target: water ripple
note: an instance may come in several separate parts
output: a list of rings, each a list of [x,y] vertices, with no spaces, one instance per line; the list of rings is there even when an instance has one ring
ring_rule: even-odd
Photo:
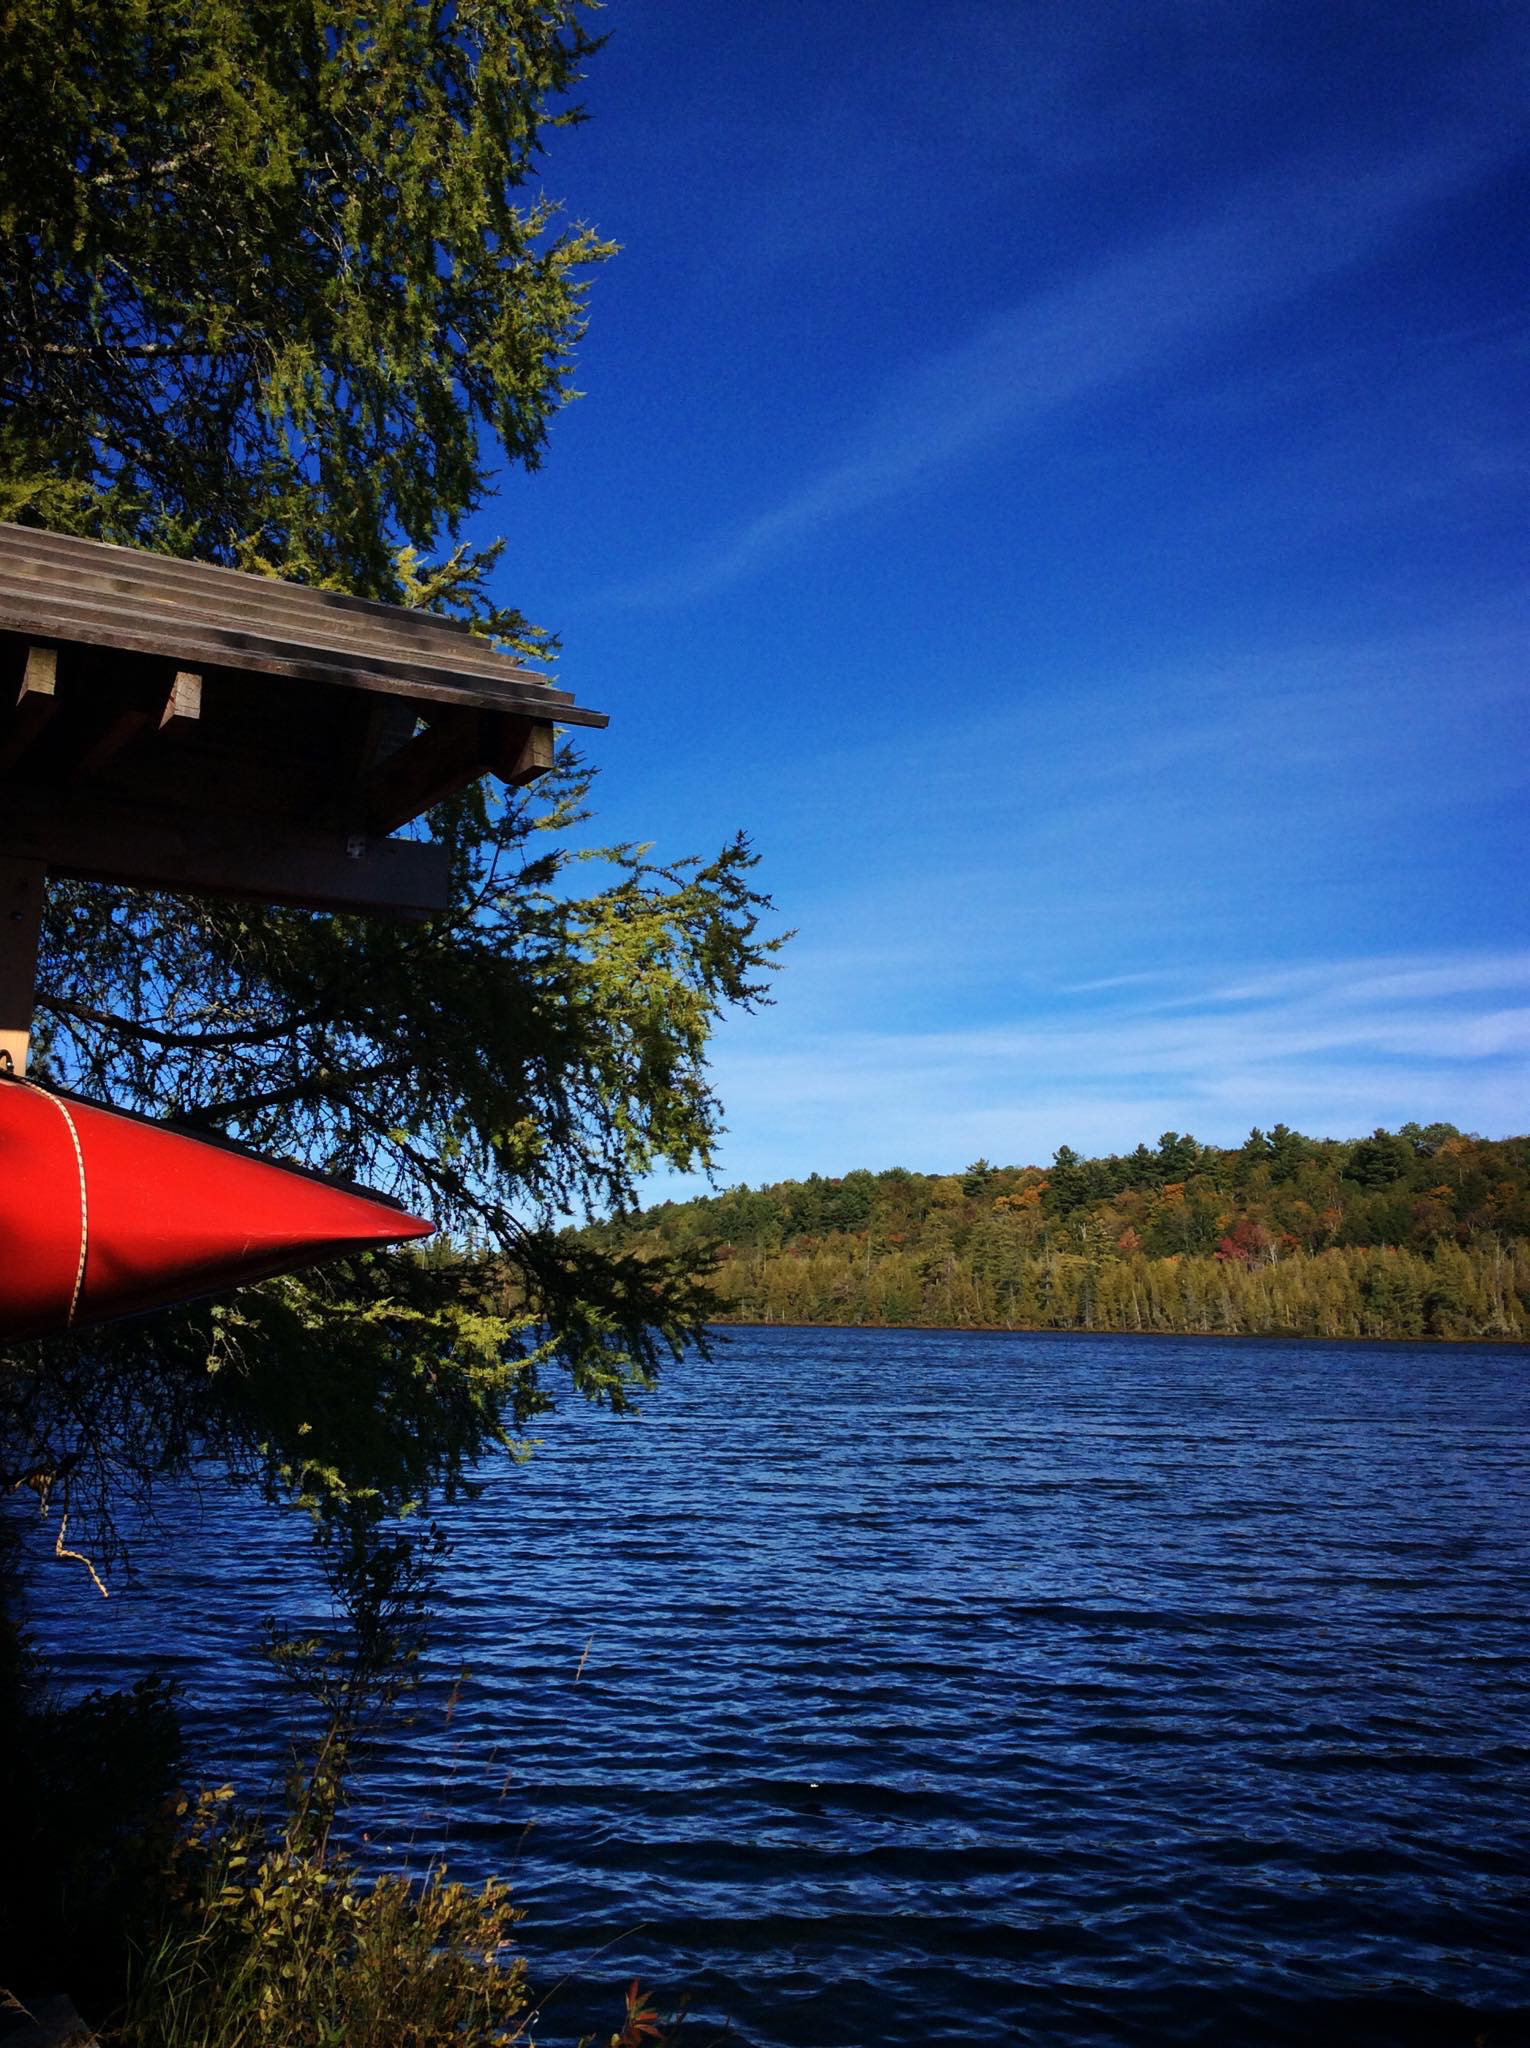
[[[548,2043],[612,2019],[611,1985],[636,1973],[678,1992],[742,2048],[902,2048],[902,2044],[1436,2044],[1530,2041],[1525,1939],[1530,1900],[1530,1388],[1524,1351],[800,1331],[740,1333],[716,1364],[679,1367],[637,1425],[574,1410],[547,1421],[538,1457],[451,1517],[455,1544],[421,1718],[393,1731],[367,1788],[368,1855],[414,1869],[444,1850],[458,1875],[508,1873],[530,1914],[525,1940],[542,1981],[569,1976],[539,2030]],[[208,1499],[127,1597],[104,1610],[52,1579],[43,1624],[75,1682],[120,1682],[154,1652],[184,1683],[193,1739],[213,1771],[270,1772],[288,1722],[255,1653],[260,1615],[314,1605],[300,1538],[242,1503]],[[459,1667],[472,1670],[448,1722],[440,1698]]]

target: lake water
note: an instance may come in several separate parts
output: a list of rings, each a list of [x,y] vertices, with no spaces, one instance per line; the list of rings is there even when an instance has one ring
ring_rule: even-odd
[[[536,2033],[545,2044],[618,2023],[617,1987],[638,1974],[754,2048],[913,2048],[913,2044],[1462,2044],[1530,2041],[1530,1352],[1513,1348],[1277,1344],[915,1332],[739,1331],[714,1362],[674,1369],[636,1424],[573,1407],[543,1424],[537,1458],[453,1516],[432,1687],[362,1788],[366,1855],[418,1868],[444,1845],[455,1875],[510,1874],[538,1984],[568,1975]],[[74,1682],[119,1682],[157,1652],[184,1684],[192,1745],[207,1770],[260,1785],[280,1750],[281,1703],[258,1659],[258,1618],[310,1597],[300,1527],[215,1494],[174,1506],[171,1538],[127,1595],[102,1604],[78,1578],[49,1573],[43,1627]],[[461,1665],[473,1673],[448,1717],[443,1680]]]

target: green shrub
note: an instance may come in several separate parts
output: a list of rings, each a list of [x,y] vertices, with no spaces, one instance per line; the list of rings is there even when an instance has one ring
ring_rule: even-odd
[[[314,1847],[300,1821],[276,1830],[234,1809],[226,1786],[181,1806],[186,1825],[168,1872],[165,1922],[149,1940],[134,1976],[128,2008],[109,2037],[122,2048],[434,2048],[501,2048],[524,2039],[530,2002],[523,1959],[509,1953],[518,1914],[503,1883],[491,1880],[475,1891],[451,1881],[440,1867],[419,1881],[393,1876],[366,1883],[343,1855]]]

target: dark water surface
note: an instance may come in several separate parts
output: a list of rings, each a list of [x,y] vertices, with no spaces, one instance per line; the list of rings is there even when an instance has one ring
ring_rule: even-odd
[[[637,1973],[758,2048],[910,2048],[917,2043],[1519,2043],[1530,2039],[1530,1353],[1512,1348],[1315,1345],[858,1331],[748,1331],[712,1364],[674,1370],[639,1424],[572,1409],[542,1425],[538,1456],[454,1516],[435,1661],[474,1673],[448,1722],[438,1687],[368,1781],[366,1854],[418,1868],[444,1843],[455,1875],[508,1873],[531,1916],[522,1933],[539,1983],[572,1973],[537,2033],[548,2044],[618,2015],[612,1987]],[[186,1690],[192,1741],[208,1769],[260,1783],[281,1747],[279,1701],[256,1656],[259,1616],[305,1599],[301,1530],[212,1494],[176,1510],[173,1539],[129,1594],[108,1604],[52,1574],[46,1630],[75,1681],[116,1682],[157,1647]]]

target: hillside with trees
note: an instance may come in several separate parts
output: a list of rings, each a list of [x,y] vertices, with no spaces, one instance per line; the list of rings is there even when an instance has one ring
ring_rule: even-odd
[[[659,1260],[706,1258],[723,1320],[1370,1338],[1522,1338],[1530,1334],[1530,1138],[1480,1139],[1447,1124],[1407,1125],[1351,1141],[1308,1138],[1280,1123],[1227,1150],[1172,1131],[1130,1153],[1087,1159],[1064,1145],[1049,1165],[995,1166],[981,1159],[958,1174],[853,1171],[658,1205],[573,1234],[602,1248]]]

